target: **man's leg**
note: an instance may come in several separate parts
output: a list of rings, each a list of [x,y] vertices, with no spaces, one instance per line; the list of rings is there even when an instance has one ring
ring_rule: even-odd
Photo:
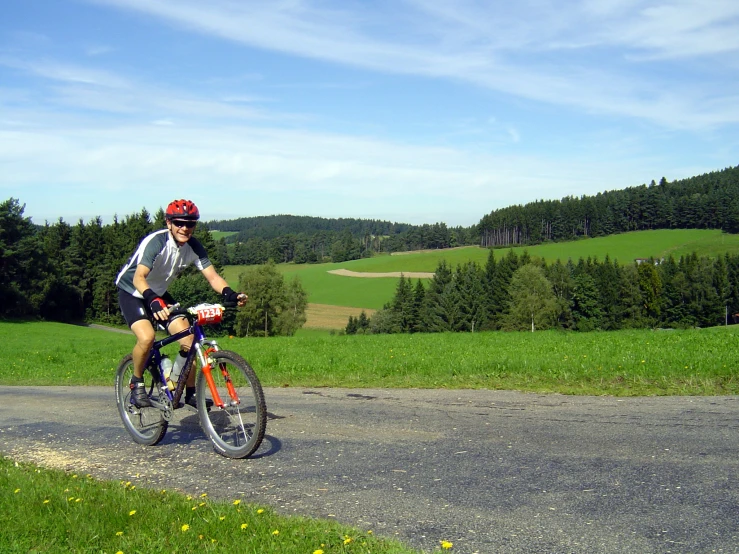
[[[136,343],[132,352],[134,368],[134,375],[138,378],[142,378],[148,357],[155,339],[155,331],[150,321],[145,319],[134,322],[130,327],[136,338]]]

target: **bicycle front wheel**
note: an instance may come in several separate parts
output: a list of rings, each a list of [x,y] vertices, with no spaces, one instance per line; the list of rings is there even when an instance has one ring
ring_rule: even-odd
[[[160,442],[164,436],[168,427],[168,422],[158,408],[152,407],[138,408],[132,403],[130,383],[134,369],[132,356],[130,354],[123,358],[118,367],[115,380],[115,387],[117,407],[125,428],[136,443],[151,446]],[[148,370],[143,372],[146,388],[150,396],[154,396],[156,389],[152,374]]]
[[[266,426],[266,406],[262,387],[253,369],[240,355],[229,351],[210,352],[210,357],[213,361],[211,372],[218,396],[224,402],[224,407],[220,408],[215,404],[208,406],[214,399],[205,375],[201,370],[198,376],[196,390],[198,411],[202,428],[211,441],[216,451],[227,458],[246,458],[257,450],[263,439]]]

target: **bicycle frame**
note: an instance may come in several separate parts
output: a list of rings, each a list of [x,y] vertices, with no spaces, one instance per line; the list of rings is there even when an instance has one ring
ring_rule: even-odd
[[[202,327],[197,321],[193,322],[188,313],[184,315],[190,323],[189,327],[181,331],[154,342],[150,355],[149,362],[150,366],[158,369],[160,383],[167,384],[161,365],[162,356],[160,350],[164,347],[185,337],[193,334],[193,342],[185,361],[184,368],[178,379],[177,385],[174,391],[170,391],[168,386],[161,387],[168,399],[174,406],[178,404],[184,390],[187,378],[193,369],[196,353],[201,365],[201,370],[205,375],[211,394],[214,405],[222,409],[226,406],[219,394],[211,373],[212,365],[209,356],[211,352],[220,350],[216,341],[207,339]],[[240,404],[239,399],[228,372],[225,367],[220,367],[231,399],[231,405]]]

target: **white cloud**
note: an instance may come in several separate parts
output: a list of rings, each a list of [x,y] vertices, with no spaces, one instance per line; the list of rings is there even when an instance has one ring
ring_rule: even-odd
[[[389,218],[395,212],[401,221],[471,224],[492,208],[565,194],[587,194],[661,178],[682,178],[711,169],[705,159],[666,164],[668,147],[649,149],[673,136],[708,137],[739,123],[739,82],[732,53],[736,48],[736,8],[729,2],[709,2],[700,14],[687,2],[672,0],[660,5],[642,0],[591,0],[566,4],[541,0],[493,5],[482,1],[381,0],[372,4],[348,0],[332,8],[307,0],[273,2],[169,0],[89,0],[96,3],[139,12],[191,30],[241,44],[378,72],[434,78],[395,80],[417,86],[402,93],[413,94],[427,86],[434,95],[433,80],[470,84],[460,99],[490,96],[472,108],[433,113],[427,104],[418,113],[435,114],[415,127],[432,130],[433,136],[403,129],[391,139],[402,123],[370,120],[325,106],[308,107],[310,114],[279,111],[301,94],[353,89],[333,97],[361,103],[366,88],[377,92],[386,80],[356,70],[348,81],[329,71],[283,80],[248,64],[228,65],[188,76],[188,85],[167,82],[167,75],[148,75],[145,61],[131,59],[119,66],[108,58],[125,58],[125,41],[116,44],[116,56],[97,58],[82,47],[77,62],[20,48],[0,55],[0,69],[13,76],[0,89],[0,193],[21,197],[36,212],[77,213],[77,198],[89,199],[86,215],[111,216],[109,205],[122,215],[166,199],[173,193],[202,199],[211,214],[248,207],[233,216],[275,213]],[[728,131],[717,141],[716,160],[734,159],[737,143]],[[598,123],[573,140],[565,129],[572,115]],[[382,130],[387,135],[360,136],[356,128]],[[504,92],[516,100],[508,103],[486,91]],[[326,120],[339,132],[318,131]],[[455,145],[444,149],[421,145],[425,142]],[[437,215],[440,211],[466,219],[456,221]],[[539,112],[550,119],[537,130]],[[622,115],[638,125],[627,130]],[[389,100],[386,111],[400,110]],[[34,201],[24,191],[35,190]]]
[[[612,160],[608,172],[603,171],[603,161],[573,165],[567,161],[535,156],[476,154],[452,148],[430,148],[334,134],[239,126],[217,129],[160,125],[136,125],[90,128],[74,127],[0,131],[0,164],[7,170],[0,177],[2,196],[18,196],[18,190],[37,190],[33,203],[51,196],[38,189],[40,183],[49,183],[53,190],[65,190],[63,198],[44,208],[53,214],[40,214],[36,204],[30,214],[53,219],[60,213],[75,213],[77,198],[91,198],[101,205],[114,206],[119,215],[137,211],[155,196],[176,194],[199,199],[214,214],[238,206],[248,206],[248,211],[236,215],[275,213],[305,214],[329,207],[337,215],[363,217],[399,210],[399,220],[421,223],[442,209],[448,213],[467,213],[464,220],[433,217],[451,224],[472,225],[488,210],[512,203],[511,192],[515,189],[515,203],[550,197],[552,187],[578,194],[634,183],[635,177]],[[83,215],[101,215],[108,219],[113,215],[108,208]],[[592,183],[592,173],[607,173],[596,183]],[[425,204],[437,206],[424,213]],[[23,200],[33,204],[25,194]]]
[[[583,111],[627,116],[677,128],[700,128],[739,122],[739,110],[719,98],[737,93],[737,81],[720,75],[721,59],[711,59],[719,66],[711,79],[705,77],[693,86],[674,88],[641,60],[665,58],[676,59],[735,52],[739,46],[739,3],[720,0],[700,3],[684,0],[662,2],[585,0],[578,3],[534,0],[515,3],[420,1],[392,2],[368,5],[352,1],[329,9],[326,4],[307,1],[285,2],[229,2],[221,0],[205,3],[195,0],[95,0],[100,3],[140,11],[199,32],[266,49],[381,71],[457,79],[509,94]],[[706,99],[720,99],[709,106]]]

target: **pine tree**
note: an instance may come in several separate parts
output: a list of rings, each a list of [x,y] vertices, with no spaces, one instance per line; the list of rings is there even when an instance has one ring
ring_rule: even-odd
[[[574,321],[571,308],[572,304],[572,295],[574,287],[574,283],[571,272],[571,265],[565,265],[558,259],[555,263],[549,266],[545,270],[545,274],[552,286],[556,304],[556,316],[559,327],[566,329],[574,328]]]
[[[481,330],[486,321],[487,315],[484,284],[484,274],[477,262],[468,262],[458,266],[455,276],[456,295],[459,307],[459,318],[454,330],[472,332]]]
[[[363,309],[357,319],[357,331],[363,333],[367,332],[370,326],[370,317],[369,319]]]
[[[395,295],[391,304],[391,311],[395,313],[400,323],[400,332],[407,333],[411,332],[413,327],[413,292],[410,279],[407,279],[401,274],[400,278],[397,285]]]
[[[572,312],[576,327],[579,331],[591,331],[600,328],[601,324],[602,312],[600,301],[600,294],[594,279],[587,271],[581,271],[574,278]]]
[[[350,314],[347,325],[345,328],[345,333],[348,335],[352,335],[356,334],[358,329],[358,324],[356,319],[351,315]]]
[[[452,304],[451,291],[453,287],[452,281],[453,275],[451,270],[447,264],[446,260],[441,260],[437,267],[426,292],[421,310],[420,325],[425,332],[434,332],[451,331],[453,328],[449,320],[454,318],[454,309],[450,309]]]
[[[35,314],[43,301],[53,276],[30,218],[23,216],[25,206],[20,204],[17,199],[12,198],[0,204],[0,316],[19,316]]]
[[[514,272],[519,268],[519,258],[512,249],[496,264],[495,281],[490,284],[489,297],[489,301],[491,322],[495,328],[501,328],[506,312],[510,305],[510,298],[508,290],[510,282]]]
[[[426,290],[420,278],[418,279],[413,292],[413,297],[411,315],[411,326],[410,333],[418,332],[422,329],[421,317]]]

